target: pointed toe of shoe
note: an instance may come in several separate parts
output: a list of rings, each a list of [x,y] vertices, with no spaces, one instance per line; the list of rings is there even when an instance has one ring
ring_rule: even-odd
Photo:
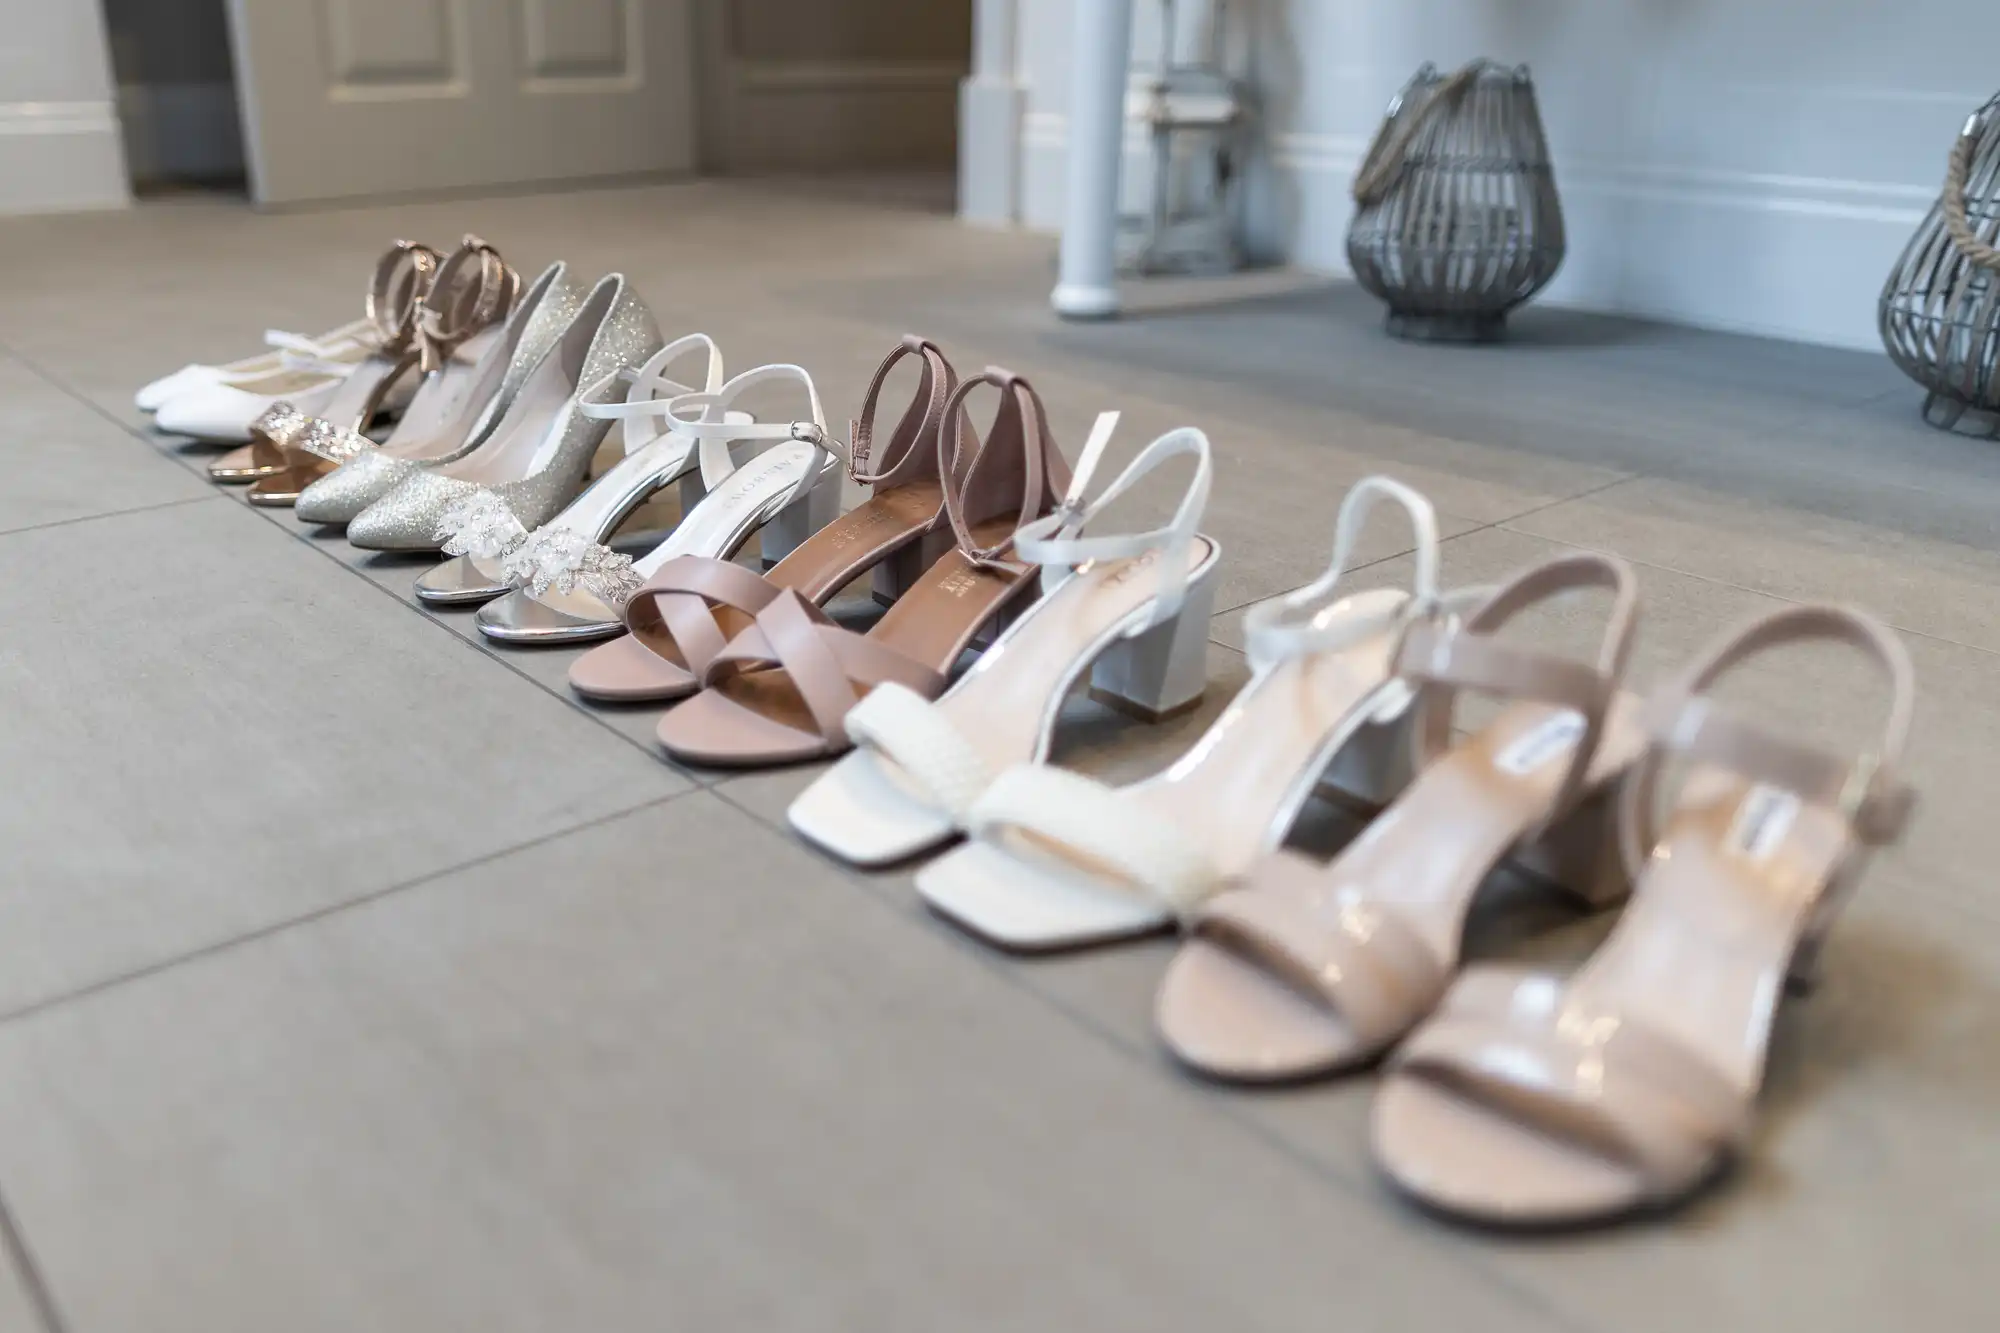
[[[507,643],[571,643],[606,638],[624,628],[619,620],[578,616],[540,600],[527,591],[517,589],[481,608],[476,618],[477,627],[488,638]]]
[[[509,592],[510,584],[494,572],[490,572],[470,556],[456,556],[427,571],[416,580],[414,590],[420,600],[436,605],[468,605],[486,602]]]
[[[218,442],[239,442],[249,440],[249,425],[262,412],[262,400],[224,385],[200,384],[176,394],[162,402],[155,413],[155,424],[162,432]]]
[[[142,413],[155,413],[172,398],[212,379],[214,375],[212,368],[191,364],[166,376],[161,377],[141,387],[134,396],[134,407]]]
[[[444,539],[439,536],[439,523],[446,509],[459,497],[477,488],[468,483],[419,471],[351,519],[346,530],[350,543],[361,549],[390,552],[438,552]]]
[[[371,452],[355,457],[305,488],[296,505],[297,516],[304,522],[337,526],[350,523],[371,505],[388,494],[417,470],[414,463]]]

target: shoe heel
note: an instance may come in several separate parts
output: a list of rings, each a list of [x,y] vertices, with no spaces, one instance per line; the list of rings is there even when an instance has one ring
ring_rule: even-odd
[[[1188,587],[1181,607],[1172,619],[1152,627],[1133,638],[1119,640],[1097,658],[1091,669],[1089,693],[1091,697],[1117,710],[1150,722],[1157,722],[1194,708],[1200,701],[1207,686],[1207,656],[1215,579],[1213,566]]]
[[[767,572],[837,517],[840,511],[840,472],[836,469],[827,469],[804,495],[782,509],[763,525],[760,534],[761,559]]]
[[[1371,819],[1408,786],[1414,775],[1414,756],[1410,733],[1414,709],[1406,709],[1400,716],[1390,721],[1365,723],[1335,756],[1319,783],[1315,793],[1323,799]]]
[[[871,581],[872,596],[877,603],[885,607],[892,605],[924,576],[933,565],[955,546],[955,535],[947,524],[926,532],[917,540],[907,544],[875,566]]]
[[[1621,783],[1615,783],[1587,799],[1533,841],[1522,846],[1513,857],[1513,865],[1575,896],[1586,909],[1597,910],[1615,905],[1629,896],[1631,885],[1617,835],[1617,816]]]

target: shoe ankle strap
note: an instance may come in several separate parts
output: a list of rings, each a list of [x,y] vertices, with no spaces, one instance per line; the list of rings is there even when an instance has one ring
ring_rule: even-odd
[[[1245,618],[1246,653],[1254,667],[1262,669],[1293,658],[1343,647],[1392,623],[1434,617],[1444,604],[1438,590],[1439,551],[1435,513],[1427,497],[1403,483],[1380,475],[1365,477],[1350,488],[1338,511],[1332,557],[1326,572],[1313,583],[1251,607]],[[1348,595],[1342,586],[1359,539],[1376,507],[1386,500],[1401,508],[1409,520],[1415,544],[1415,566],[1410,598],[1386,617],[1361,617],[1340,605]],[[1456,594],[1456,603],[1462,605],[1469,599]]]
[[[1550,809],[1553,816],[1568,810],[1581,791],[1628,661],[1638,602],[1636,576],[1624,560],[1582,551],[1535,564],[1495,590],[1463,620],[1433,618],[1411,622],[1394,659],[1393,671],[1416,689],[1421,714],[1414,729],[1420,767],[1449,749],[1457,694],[1468,689],[1490,695],[1549,704],[1581,714],[1584,729],[1570,750],[1568,766]],[[1613,602],[1594,662],[1585,662],[1501,641],[1496,633],[1519,614],[1556,596],[1593,586],[1611,591]]]
[[[888,486],[924,479],[935,474],[934,447],[945,404],[959,385],[957,373],[936,343],[919,335],[906,333],[879,365],[870,382],[858,416],[851,419],[847,462],[850,478],[863,485]],[[919,383],[885,446],[878,452],[873,445],[879,399],[891,371],[908,356],[920,359]]]
[[[1661,834],[1661,776],[1668,756],[1725,770],[1808,801],[1840,810],[1863,845],[1887,844],[1900,837],[1915,804],[1914,792],[1899,772],[1913,713],[1915,675],[1906,649],[1895,633],[1867,613],[1835,605],[1803,604],[1786,607],[1755,619],[1724,636],[1649,699],[1644,715],[1650,744],[1628,784],[1620,822],[1624,855],[1634,875],[1650,856]],[[1843,755],[1775,733],[1711,697],[1709,690],[1725,675],[1748,660],[1774,649],[1809,642],[1833,642],[1853,648],[1870,658],[1889,688],[1890,703],[1879,746],[1858,755]]]
[[[504,320],[521,293],[521,279],[492,246],[469,232],[455,251],[444,261],[418,305],[414,335],[421,372],[428,375],[442,369],[454,351],[472,337]]]
[[[627,387],[623,402],[591,401],[604,395],[596,392],[585,394],[579,410],[589,418],[620,421],[624,453],[629,457],[670,431],[671,426],[662,424],[674,401],[699,392],[714,394],[724,385],[724,360],[719,346],[707,334],[691,333],[669,343],[640,366],[620,369],[610,379]],[[706,353],[700,387],[666,376],[667,368],[696,353]]]
[[[380,353],[395,356],[408,348],[415,336],[419,306],[433,284],[441,260],[436,251],[420,243],[399,239],[378,259],[365,300],[365,316],[372,329],[371,339]]]
[[[1094,500],[1085,499],[1099,463],[1121,416],[1112,411],[1099,414],[1065,493],[1053,511],[1023,524],[1012,537],[1013,551],[1020,559],[1041,566],[1044,593],[1051,591],[1087,561],[1134,559],[1156,551],[1154,602],[1146,626],[1168,620],[1179,610],[1188,582],[1187,553],[1207,504],[1212,484],[1211,444],[1200,430],[1186,426],[1154,439]],[[1191,455],[1196,459],[1194,473],[1172,518],[1164,526],[1137,533],[1085,535],[1088,527],[1108,505],[1168,460]]]
[[[742,372],[712,391],[685,393],[668,400],[657,400],[653,411],[666,418],[670,431],[696,439],[700,469],[705,486],[712,490],[735,470],[736,463],[729,446],[738,441],[765,441],[796,440],[812,445],[812,460],[783,504],[790,504],[818,484],[825,462],[842,454],[841,446],[826,431],[824,410],[814,381],[805,369],[795,364],[773,363]],[[788,381],[803,387],[809,408],[807,417],[790,421],[748,422],[729,421],[727,410],[744,392],[760,384]]]
[[[943,516],[952,528],[959,551],[977,566],[1005,565],[1015,546],[1014,531],[991,548],[978,547],[971,526],[1002,515],[1015,514],[1015,530],[1051,512],[1071,482],[1070,470],[1048,429],[1046,411],[1031,383],[1007,369],[991,366],[958,384],[944,406],[936,437],[936,456],[942,484]],[[982,437],[972,429],[963,406],[971,391],[983,386],[997,387],[1001,396],[992,424]]]

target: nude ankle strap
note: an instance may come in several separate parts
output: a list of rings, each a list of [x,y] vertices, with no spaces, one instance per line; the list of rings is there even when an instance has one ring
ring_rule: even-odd
[[[444,260],[417,308],[414,335],[422,374],[439,372],[457,348],[479,333],[505,319],[520,295],[520,278],[493,247],[474,234],[467,233],[456,251]]]
[[[865,394],[859,416],[850,420],[848,462],[851,479],[865,485],[884,487],[937,477],[934,445],[946,402],[958,385],[957,372],[934,341],[907,333],[878,367]],[[878,458],[874,447],[874,431],[879,398],[890,372],[905,358],[915,356],[921,361],[920,379],[911,400]],[[962,437],[954,447],[963,449],[965,442]]]
[[[434,282],[440,261],[438,253],[421,243],[398,239],[378,260],[365,301],[365,317],[372,327],[376,353],[394,356],[406,350],[415,336],[419,306]]]
[[[971,534],[971,526],[1003,515],[1017,515],[1016,528],[1052,511],[1071,482],[1071,471],[1048,431],[1045,407],[1028,380],[1000,367],[991,367],[959,384],[946,402],[937,435],[937,460],[942,479],[944,516],[953,530],[959,551],[974,564],[987,566],[1005,563],[1014,546],[1013,532],[990,548],[980,548]],[[983,440],[972,434],[969,455],[966,446],[969,425],[963,405],[970,392],[987,384],[1000,390],[1000,400],[995,417]]]
[[[1838,606],[1805,604],[1787,607],[1753,620],[1715,643],[1649,700],[1645,716],[1651,744],[1628,785],[1620,821],[1623,854],[1634,875],[1649,857],[1660,836],[1661,771],[1669,754],[1700,764],[1712,765],[1842,812],[1863,844],[1880,845],[1900,838],[1916,799],[1898,771],[1913,715],[1914,675],[1907,651],[1895,633],[1866,613]],[[1858,756],[1840,755],[1775,733],[1709,696],[1708,691],[1720,678],[1744,662],[1774,648],[1816,641],[1844,643],[1872,659],[1889,687],[1890,707],[1879,747]]]
[[[1423,715],[1414,732],[1424,764],[1449,749],[1456,694],[1466,688],[1501,697],[1530,700],[1576,711],[1583,717],[1583,730],[1574,745],[1551,814],[1567,812],[1581,790],[1629,656],[1638,600],[1635,575],[1626,563],[1613,557],[1580,551],[1543,562],[1513,577],[1461,622],[1433,619],[1412,623],[1397,653],[1395,673],[1417,686]],[[1556,595],[1587,587],[1607,588],[1614,597],[1595,663],[1586,663],[1500,641],[1494,634],[1523,611]]]

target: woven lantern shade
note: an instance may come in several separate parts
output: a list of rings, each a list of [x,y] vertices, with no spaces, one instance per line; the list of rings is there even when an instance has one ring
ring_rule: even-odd
[[[1479,60],[1446,77],[1427,63],[1394,100],[1353,184],[1356,211],[1347,236],[1347,255],[1358,283],[1389,305],[1387,331],[1398,336],[1431,340],[1490,341],[1502,336],[1507,312],[1531,297],[1553,277],[1566,253],[1563,219],[1532,81],[1526,69]]]
[[[1990,435],[2000,434],[2000,189],[2000,95],[1971,115],[1950,152],[1944,189],[1915,232],[1885,284],[1878,306],[1878,325],[1891,360],[1927,391],[1922,411],[1926,422],[1950,430],[1969,418]]]

